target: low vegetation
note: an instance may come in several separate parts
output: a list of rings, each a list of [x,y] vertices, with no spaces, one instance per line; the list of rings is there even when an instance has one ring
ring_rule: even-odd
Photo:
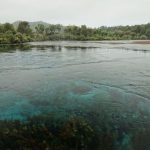
[[[51,113],[46,115],[40,115],[29,118],[24,121],[16,121],[10,120],[4,121],[0,120],[0,149],[3,150],[62,150],[125,150],[149,150],[150,148],[149,140],[150,134],[150,129],[138,128],[133,129],[133,132],[128,132],[128,127],[124,126],[114,130],[109,130],[113,126],[112,122],[110,125],[108,122],[103,126],[92,125],[94,122],[91,123],[90,121],[82,117],[72,116],[66,118],[60,119],[56,119]]]
[[[28,150],[32,149],[37,150],[91,150],[94,145],[94,131],[87,121],[81,118],[70,118],[67,120],[62,122],[58,122],[47,116],[39,116],[31,118],[25,122],[15,121],[0,121],[0,149],[3,150],[9,149],[14,150]]]
[[[105,26],[97,28],[90,28],[84,25],[80,26],[71,25],[69,26],[64,26],[59,24],[55,25],[49,24],[43,25],[45,24],[37,24],[34,28],[30,26],[29,22],[23,21],[17,25],[17,27],[10,23],[0,24],[0,44],[11,44],[28,42],[33,41],[57,40],[146,40],[150,39],[150,23],[144,25],[126,26],[106,27]]]

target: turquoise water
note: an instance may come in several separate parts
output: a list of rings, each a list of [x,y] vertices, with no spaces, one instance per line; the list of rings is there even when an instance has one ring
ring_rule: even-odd
[[[22,46],[1,46],[0,51],[0,120],[14,120],[18,119],[23,121],[32,116],[51,113],[57,118],[62,119],[68,116],[78,116],[88,119],[98,131],[103,130],[103,127],[108,125],[109,130],[116,130],[121,133],[122,139],[118,144],[118,150],[131,149],[130,140],[135,131],[142,130],[150,130],[150,49],[150,45],[139,45],[124,41],[119,43],[99,42],[37,42]],[[150,144],[146,146],[150,148]]]

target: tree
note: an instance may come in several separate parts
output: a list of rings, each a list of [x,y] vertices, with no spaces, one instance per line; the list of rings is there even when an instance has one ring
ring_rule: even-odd
[[[14,26],[13,25],[9,23],[5,23],[3,26],[3,31],[4,33],[9,31],[14,32],[15,32]]]
[[[86,25],[82,25],[81,28],[81,34],[86,37],[87,37],[87,29]]]
[[[32,31],[28,22],[24,21],[22,22],[20,22],[18,26],[17,31],[23,34],[29,34],[29,36],[32,32]]]
[[[58,34],[61,30],[61,25],[57,24],[59,25],[49,25],[46,29],[46,33],[47,35],[51,35]]]
[[[44,34],[45,28],[46,27],[42,24],[38,24],[35,28],[36,32],[40,34]]]
[[[3,31],[3,26],[4,25],[0,24],[0,33],[3,33],[4,29]]]

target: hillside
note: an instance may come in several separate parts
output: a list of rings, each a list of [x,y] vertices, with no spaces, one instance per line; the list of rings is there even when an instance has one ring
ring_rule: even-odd
[[[29,22],[29,24],[32,30],[34,30],[37,25],[40,24],[44,25],[46,27],[50,24],[42,21],[37,21],[35,22]],[[15,28],[16,29],[21,21],[15,21],[13,24]]]

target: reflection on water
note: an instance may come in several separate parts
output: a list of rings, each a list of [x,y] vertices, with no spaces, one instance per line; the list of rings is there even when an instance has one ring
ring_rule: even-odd
[[[149,70],[150,60],[149,45],[140,45],[127,43],[127,42],[114,44],[97,42],[39,42],[26,45],[0,46],[0,121],[0,142],[0,149],[15,149],[23,147],[27,149],[31,148],[36,145],[36,149],[54,149],[68,150],[72,149],[79,150],[83,149],[88,150],[94,149],[95,150],[105,149],[110,150],[150,150],[150,87],[150,68]]]

